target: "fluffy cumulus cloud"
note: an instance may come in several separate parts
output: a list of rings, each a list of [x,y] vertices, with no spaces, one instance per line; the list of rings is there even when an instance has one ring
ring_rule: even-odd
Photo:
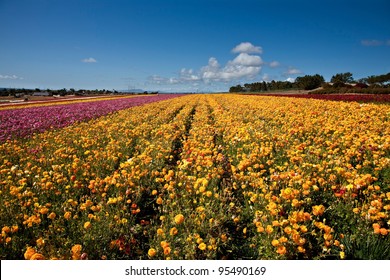
[[[207,64],[199,69],[197,72],[192,69],[181,68],[176,78],[166,78],[156,75],[150,76],[147,82],[161,85],[164,84],[187,84],[198,85],[201,83],[209,84],[215,82],[230,82],[242,79],[254,79],[260,72],[264,63],[261,57],[255,54],[262,53],[262,48],[259,46],[255,46],[248,42],[244,42],[232,49],[232,52],[237,54],[233,60],[228,61],[225,65],[221,65],[215,57],[210,57]]]
[[[244,78],[248,78],[253,79],[256,75],[260,73],[262,63],[262,59],[258,56],[253,55],[249,55],[245,53],[240,53],[236,58],[229,62],[223,67],[220,66],[218,62],[214,57],[210,58],[207,66],[202,67],[201,71],[201,77],[207,84],[214,81],[219,82],[227,82],[236,80]]]
[[[84,63],[97,63],[97,60],[94,58],[90,57],[88,58],[87,58],[80,60]]]
[[[259,46],[255,46],[253,45],[249,42],[244,42],[242,43],[241,43],[234,48],[232,50],[233,53],[257,53],[261,54],[262,52],[262,48]]]
[[[230,63],[235,65],[250,66],[256,66],[254,67],[260,66],[264,63],[263,62],[260,56],[254,55],[250,55],[246,53],[241,53]]]
[[[273,79],[277,80],[279,76],[264,74],[261,76],[260,75],[264,65],[270,68],[284,67],[278,61],[264,62],[260,55],[263,51],[261,47],[248,42],[243,42],[234,47],[231,51],[234,55],[232,59],[223,64],[218,61],[216,57],[210,57],[207,64],[197,70],[186,68],[182,68],[175,77],[168,78],[157,75],[150,76],[147,81],[148,85],[168,86],[194,88],[210,86],[225,85],[253,80],[260,80],[269,81]],[[289,81],[294,81],[296,76],[302,74],[300,70],[293,67],[289,67],[280,75]]]

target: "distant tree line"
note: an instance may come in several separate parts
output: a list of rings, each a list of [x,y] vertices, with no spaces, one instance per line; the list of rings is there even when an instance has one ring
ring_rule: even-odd
[[[88,90],[82,89],[76,90],[72,88],[68,89],[65,88],[61,89],[55,89],[57,90],[49,89],[44,90],[37,88],[33,89],[17,88],[0,88],[0,96],[5,96],[22,97],[35,95],[41,93],[45,93],[45,96],[59,96],[74,95],[78,96],[91,95],[97,95],[120,94],[158,94],[158,91],[152,92],[145,91],[141,92],[130,92],[132,91],[124,92],[119,92],[115,90],[98,89],[92,90]]]
[[[275,81],[267,82],[263,81],[261,82],[247,83],[243,85],[238,85],[230,87],[229,92],[263,92],[285,90],[313,90],[321,88],[314,93],[341,93],[346,92],[369,93],[390,93],[390,73],[382,75],[375,75],[357,80],[353,79],[353,74],[349,72],[339,73],[333,75],[329,83],[326,83],[324,77],[318,74],[301,76],[296,78],[294,82],[286,81]]]
[[[85,95],[99,95],[112,94],[116,94],[119,93],[115,90],[108,90],[104,89],[100,90],[99,89],[91,90],[86,90],[82,89],[76,90],[72,88],[68,89],[65,88],[61,89],[48,89],[44,90],[37,88],[33,89],[17,88],[0,88],[0,96],[10,96],[19,97],[27,95],[32,95],[38,93],[45,93],[49,96],[57,95],[61,96],[72,95],[76,95],[80,96]]]

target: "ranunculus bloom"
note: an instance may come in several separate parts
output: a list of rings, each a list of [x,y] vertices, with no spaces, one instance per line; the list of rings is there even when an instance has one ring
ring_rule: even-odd
[[[184,216],[181,214],[179,214],[175,216],[174,219],[175,223],[178,224],[182,224],[184,221]]]

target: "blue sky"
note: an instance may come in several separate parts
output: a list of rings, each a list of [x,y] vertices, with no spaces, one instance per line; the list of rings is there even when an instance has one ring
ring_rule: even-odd
[[[228,91],[232,85],[262,81],[294,79],[298,76],[320,74],[328,81],[335,73],[352,72],[356,79],[390,72],[390,2],[386,0],[355,1],[345,0],[331,1],[225,0],[141,0],[0,0],[0,87],[100,89],[140,89],[178,92],[183,91]]]

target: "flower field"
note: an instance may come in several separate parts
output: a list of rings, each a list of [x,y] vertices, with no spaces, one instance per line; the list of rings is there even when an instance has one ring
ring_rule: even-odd
[[[175,95],[164,95],[146,96],[136,97],[132,96],[128,97],[114,98],[110,97],[106,98],[80,100],[57,101],[22,105],[10,106],[0,108],[0,130],[2,133],[0,136],[0,141],[17,137],[25,137],[34,133],[42,132],[48,129],[65,127],[76,122],[88,120],[120,110],[156,101],[163,100],[175,97]]]
[[[212,95],[187,95],[103,114],[77,120],[40,133],[30,128],[18,127],[19,132],[10,133],[7,126],[0,128],[7,136],[0,139],[0,259],[390,259],[390,106],[385,104],[365,104],[282,97],[218,94]],[[80,107],[67,116],[83,111],[86,107]],[[53,123],[53,114],[43,117]],[[1,123],[7,123],[8,118],[2,116]]]
[[[296,93],[292,94],[288,93],[283,95],[287,97],[298,98],[303,98],[316,99],[325,100],[338,101],[357,102],[361,102],[365,103],[369,102],[378,103],[390,103],[390,94],[360,94],[362,93],[354,94],[315,94],[317,93],[302,94]],[[259,94],[257,95],[276,96],[280,96],[280,94],[269,94],[265,93],[263,94]],[[250,95],[256,95],[255,93]]]

